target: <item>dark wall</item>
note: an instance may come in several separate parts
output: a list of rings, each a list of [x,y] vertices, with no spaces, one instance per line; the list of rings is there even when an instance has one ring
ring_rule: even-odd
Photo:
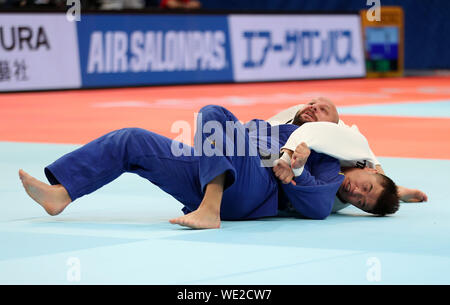
[[[450,69],[450,0],[380,0],[382,5],[393,5],[402,6],[405,14],[405,69]],[[369,8],[366,4],[367,0],[201,0],[204,9],[258,10],[267,10],[288,11],[292,10],[301,11],[351,11],[353,12]]]

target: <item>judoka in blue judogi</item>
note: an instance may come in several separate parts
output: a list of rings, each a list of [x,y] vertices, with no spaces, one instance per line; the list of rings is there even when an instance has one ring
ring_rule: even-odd
[[[280,183],[274,175],[271,167],[263,162],[270,156],[279,153],[279,149],[298,126],[289,124],[273,127],[267,122],[254,120],[244,125],[228,110],[219,106],[209,105],[200,110],[197,121],[197,127],[193,147],[146,130],[137,128],[126,128],[111,132],[63,156],[45,168],[46,176],[51,185],[62,185],[66,190],[71,202],[98,189],[117,178],[125,172],[134,173],[148,180],[175,198],[184,205],[183,211],[186,215],[197,210],[204,197],[208,185],[217,177],[223,176],[223,192],[220,207],[220,219],[225,220],[244,220],[277,215],[279,210],[287,209],[288,203],[305,217],[316,219],[325,219],[331,212],[335,195],[344,178],[340,173],[340,165],[338,159],[312,151],[300,176],[294,178],[296,185]]]

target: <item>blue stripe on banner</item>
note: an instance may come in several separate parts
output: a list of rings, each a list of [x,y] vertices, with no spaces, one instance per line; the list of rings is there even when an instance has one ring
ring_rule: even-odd
[[[110,87],[114,86],[162,84],[224,82],[231,82],[233,78],[229,37],[227,20],[227,16],[198,16],[194,17],[187,15],[87,15],[77,24],[82,82],[82,87]]]

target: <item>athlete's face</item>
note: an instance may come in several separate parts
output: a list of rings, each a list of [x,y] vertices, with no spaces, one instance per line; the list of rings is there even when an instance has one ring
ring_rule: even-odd
[[[338,113],[336,108],[334,104],[329,100],[325,98],[319,97],[321,98],[314,99],[310,102],[303,108],[296,113],[293,123],[294,124],[299,126],[307,122],[327,122],[338,123],[339,119]]]
[[[376,203],[384,188],[381,184],[381,180],[378,176],[376,170],[367,168],[362,169],[358,168],[349,168],[343,169],[345,176],[345,178],[338,191],[338,196],[343,200],[350,203],[356,207],[368,212],[374,208]]]

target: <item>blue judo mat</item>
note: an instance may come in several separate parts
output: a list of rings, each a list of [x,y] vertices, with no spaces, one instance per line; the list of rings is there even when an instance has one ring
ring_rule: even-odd
[[[93,194],[80,198],[57,217],[48,216],[40,206],[27,196],[20,182],[17,171],[21,168],[37,178],[46,181],[43,171],[44,166],[79,146],[0,142],[0,195],[1,200],[0,227],[0,284],[371,284],[450,284],[450,187],[450,160],[405,159],[401,158],[379,158],[385,170],[398,184],[423,190],[429,197],[428,203],[402,203],[399,212],[390,217],[375,217],[350,206],[322,221],[292,218],[267,218],[250,221],[224,221],[220,230],[192,230],[170,224],[167,220],[181,214],[181,204],[147,181],[135,175],[126,174]]]

